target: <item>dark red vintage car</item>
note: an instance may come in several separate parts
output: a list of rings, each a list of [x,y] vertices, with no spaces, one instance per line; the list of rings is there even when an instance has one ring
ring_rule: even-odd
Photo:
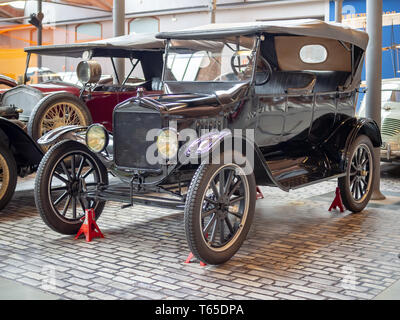
[[[25,48],[27,55],[27,65],[24,78],[26,84],[17,86],[4,92],[0,98],[0,106],[13,106],[23,110],[20,116],[20,120],[26,123],[28,133],[35,141],[46,132],[64,125],[88,125],[94,122],[103,124],[108,130],[112,131],[112,111],[117,104],[131,97],[136,95],[137,88],[142,86],[145,95],[157,92],[159,88],[163,62],[164,41],[155,39],[154,35],[148,34],[146,35],[130,35],[92,42],[71,44],[34,47]],[[82,76],[89,72],[89,67],[96,63],[91,59],[101,59],[102,63],[97,63],[97,69],[100,73],[106,61],[111,65],[115,76],[119,84],[113,84],[112,76],[100,77],[84,79],[75,78],[75,83],[60,80],[60,76],[51,73],[50,69],[46,68],[46,75],[40,73],[35,80],[29,71],[29,64],[32,54],[69,58],[78,58],[91,61],[91,63],[81,63]],[[115,63],[116,58],[126,59],[126,65],[130,64],[130,69],[125,79],[120,79],[116,72]],[[131,77],[140,69],[141,77]]]
[[[0,211],[10,201],[15,189],[18,176],[23,177],[36,171],[47,147],[40,147],[36,142],[39,137],[50,130],[67,125],[90,125],[93,121],[102,123],[108,130],[112,131],[112,113],[115,106],[119,103],[137,94],[137,88],[142,87],[141,94],[158,93],[163,63],[164,41],[156,39],[153,35],[130,35],[96,42],[62,45],[57,45],[25,48],[28,54],[24,85],[19,85],[11,79],[4,76],[0,76]],[[36,68],[35,72],[28,68],[31,54],[37,54],[64,57],[81,58],[75,77],[80,80],[81,84],[61,81],[59,75],[53,75],[48,68]],[[104,61],[110,59],[113,66],[115,58],[124,58],[130,60],[131,67],[125,79],[118,79],[118,74],[114,74],[121,84],[113,84],[112,77],[101,78],[101,70],[103,65],[91,59],[98,58]],[[140,66],[142,70],[143,78],[132,78],[132,74]],[[33,73],[43,82],[33,81]],[[28,85],[29,80],[34,83]]]

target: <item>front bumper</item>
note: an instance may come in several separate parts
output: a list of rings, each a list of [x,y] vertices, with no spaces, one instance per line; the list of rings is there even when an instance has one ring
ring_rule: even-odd
[[[394,148],[393,144],[389,143],[384,143],[380,151],[381,160],[384,161],[391,161],[395,159],[400,159],[400,151],[397,147],[397,144],[395,148]]]

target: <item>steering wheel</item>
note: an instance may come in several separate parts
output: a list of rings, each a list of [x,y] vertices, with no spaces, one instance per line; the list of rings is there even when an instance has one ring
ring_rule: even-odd
[[[263,57],[264,56],[259,55],[259,61],[263,64],[262,68],[263,67],[267,68],[261,71],[264,73],[265,73],[265,79],[260,82],[257,82],[257,77],[256,79],[256,83],[254,84],[258,86],[263,85],[269,81],[272,73],[272,68],[268,61]],[[258,72],[258,69],[262,66],[257,65],[256,72],[256,77]]]
[[[226,72],[226,73],[219,75],[215,78],[214,77],[213,81],[225,81],[222,79],[226,78],[224,79],[230,80],[228,79],[233,77],[233,73],[231,72]]]
[[[251,71],[251,69],[253,58],[249,55],[245,55],[247,56],[240,55],[237,51],[232,55],[231,60],[231,67],[235,75],[240,78],[244,75],[249,71]],[[247,58],[247,62],[243,64],[242,63],[241,59],[244,59],[242,58]]]

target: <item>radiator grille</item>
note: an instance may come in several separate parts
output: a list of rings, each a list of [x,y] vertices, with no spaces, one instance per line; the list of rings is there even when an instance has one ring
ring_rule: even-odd
[[[146,136],[149,130],[158,128],[161,128],[161,118],[159,112],[144,110],[135,112],[126,108],[125,110],[119,110],[114,112],[114,123],[113,127],[114,131],[114,157],[116,165],[121,167],[141,169],[160,169],[160,164],[149,164],[146,158],[147,149],[155,142],[153,141],[146,141]]]
[[[391,136],[399,135],[400,133],[400,120],[391,118],[385,118],[382,124],[382,126],[381,131],[382,135]]]

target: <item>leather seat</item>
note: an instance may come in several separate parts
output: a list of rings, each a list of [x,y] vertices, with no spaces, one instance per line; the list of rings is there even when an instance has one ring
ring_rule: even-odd
[[[314,88],[314,92],[326,92],[337,91],[339,86],[344,86],[351,73],[350,72],[338,71],[317,71],[319,72],[315,72],[317,79],[316,84]]]
[[[270,80],[266,84],[259,86],[255,87],[256,94],[262,95],[271,94],[280,94],[284,95],[289,88],[304,88],[312,82],[315,77],[314,73],[308,72],[284,71],[275,71],[271,76]],[[261,80],[266,78],[263,73],[257,73],[256,77]]]
[[[291,71],[274,71],[270,79],[265,85],[255,87],[256,94],[262,95],[273,94],[282,95],[286,93],[289,88],[303,88],[310,84],[316,76],[316,81],[313,92],[315,93],[337,91],[339,86],[343,86],[350,75],[350,72],[334,71],[307,71],[303,72]],[[256,73],[257,80],[262,81],[266,76],[262,73]]]

